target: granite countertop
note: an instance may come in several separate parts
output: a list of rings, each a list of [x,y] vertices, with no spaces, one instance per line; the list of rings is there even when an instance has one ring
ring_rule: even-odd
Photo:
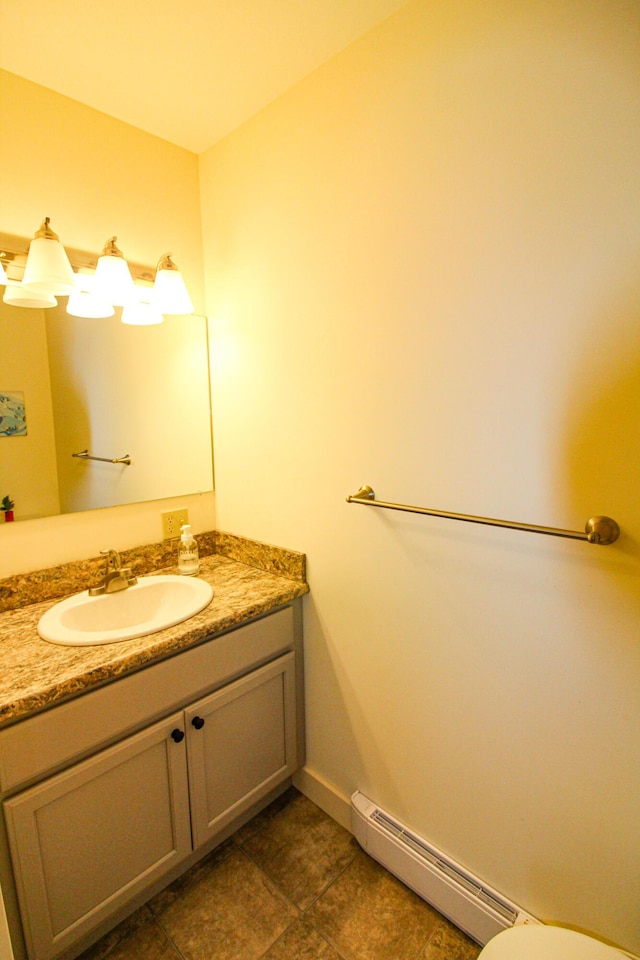
[[[199,577],[211,583],[214,589],[214,596],[208,607],[185,622],[151,635],[121,642],[85,647],[61,646],[41,639],[37,632],[37,624],[43,613],[55,603],[55,599],[28,603],[0,614],[0,652],[2,667],[0,674],[0,727],[5,726],[196,644],[211,636],[231,629],[267,613],[309,592],[304,576],[304,556],[222,534],[217,541],[217,552],[201,557]],[[138,576],[150,573],[177,573],[177,567],[171,565],[155,570],[133,570]],[[292,571],[287,559],[303,558]],[[77,590],[87,586],[86,580]]]

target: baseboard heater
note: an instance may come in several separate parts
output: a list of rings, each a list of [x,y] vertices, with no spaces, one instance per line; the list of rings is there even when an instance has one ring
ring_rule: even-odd
[[[538,921],[459,866],[435,848],[408,830],[356,790],[351,799],[352,832],[364,850],[476,942],[483,946],[496,934],[517,923],[537,923]]]

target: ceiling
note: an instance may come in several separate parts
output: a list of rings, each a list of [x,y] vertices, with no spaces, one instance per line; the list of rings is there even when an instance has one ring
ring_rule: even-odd
[[[195,152],[205,150],[372,27],[406,4],[407,0],[152,0],[4,0],[1,13],[0,67]]]

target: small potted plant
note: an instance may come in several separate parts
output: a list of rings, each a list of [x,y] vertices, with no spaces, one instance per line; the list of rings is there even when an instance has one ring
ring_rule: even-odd
[[[14,516],[13,509],[16,503],[7,495],[2,499],[0,509],[5,513],[5,522],[10,522],[14,520]]]

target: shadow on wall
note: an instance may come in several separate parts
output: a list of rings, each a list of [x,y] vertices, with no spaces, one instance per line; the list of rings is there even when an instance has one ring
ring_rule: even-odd
[[[338,784],[350,794],[356,788],[370,794],[376,794],[383,788],[393,807],[401,808],[401,798],[395,794],[396,786],[392,778],[374,726],[364,710],[358,694],[358,684],[353,681],[354,671],[366,686],[376,673],[372,662],[380,657],[381,650],[374,657],[369,650],[366,654],[356,640],[347,649],[336,642],[331,627],[321,615],[315,598],[312,594],[307,599],[305,610],[305,667],[310,673],[324,678],[322,690],[307,702],[308,724],[308,765],[311,771],[323,770],[330,782]],[[313,735],[316,729],[322,731],[322,739],[334,745],[329,756],[318,756]],[[377,708],[382,716],[393,709],[393,703],[378,702]],[[372,676],[367,677],[367,663],[371,666]],[[363,645],[368,647],[369,637],[363,637]]]
[[[640,285],[624,302],[597,317],[598,336],[583,344],[583,352],[573,386],[566,420],[563,453],[565,458],[566,494],[573,510],[577,505],[583,510],[605,514],[615,519],[621,527],[621,537],[613,547],[597,548],[607,551],[607,568],[615,578],[616,588],[623,591],[627,602],[640,606]]]

